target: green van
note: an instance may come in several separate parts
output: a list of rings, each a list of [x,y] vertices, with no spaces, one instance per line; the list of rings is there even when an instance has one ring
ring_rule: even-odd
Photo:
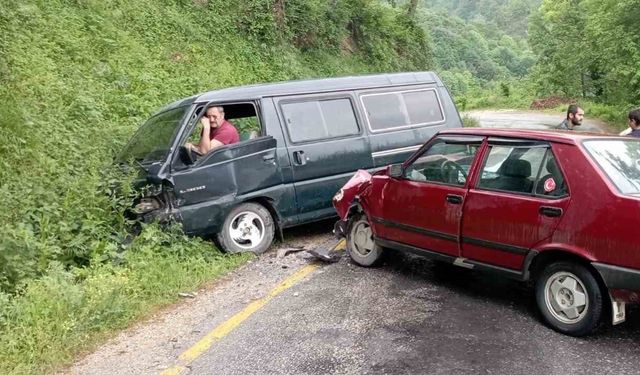
[[[187,234],[213,237],[224,250],[231,252],[251,251],[259,254],[268,249],[276,233],[282,238],[282,229],[336,216],[330,199],[358,169],[376,170],[386,165],[403,161],[440,129],[462,127],[461,119],[447,90],[434,72],[408,72],[401,73],[283,82],[221,89],[182,99],[166,106],[142,125],[118,157],[122,161],[135,160],[149,186],[146,195],[136,203],[134,211],[140,220],[180,221]],[[199,136],[198,122],[210,106],[222,106],[226,117],[241,133],[240,142],[215,149],[198,158],[184,146]]]

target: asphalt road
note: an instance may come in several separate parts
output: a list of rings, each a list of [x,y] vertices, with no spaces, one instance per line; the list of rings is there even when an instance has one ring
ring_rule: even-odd
[[[197,297],[156,315],[147,322],[126,331],[80,361],[66,372],[77,374],[475,374],[637,374],[640,368],[640,308],[628,309],[628,321],[615,327],[606,325],[594,335],[579,339],[559,334],[543,325],[535,306],[532,289],[529,285],[490,275],[395,252],[390,252],[384,264],[376,268],[364,268],[353,265],[345,255],[338,263],[318,263],[304,251],[279,258],[276,250],[294,246],[304,246],[309,249],[330,238],[331,222],[324,222],[286,231],[286,241],[220,282],[200,291]],[[318,266],[307,275],[273,297],[269,297],[282,281],[311,264]],[[218,337],[199,349],[200,341],[213,334]],[[195,358],[184,361],[185,353],[193,353],[197,348]],[[246,312],[256,302],[260,307]]]
[[[564,119],[564,113],[555,114],[536,111],[504,110],[475,110],[464,112],[463,115],[467,115],[476,119],[480,122],[480,127],[501,128],[517,128],[536,129],[540,130],[554,128]],[[585,132],[606,133],[610,132],[606,123],[596,119],[585,117],[582,124],[575,130]]]
[[[640,366],[640,314],[632,314],[630,321],[621,326],[607,329],[587,339],[575,339],[555,333],[542,324],[535,308],[531,288],[519,283],[400,254],[393,253],[388,263],[377,269],[360,268],[345,260],[337,264],[324,266],[321,271],[275,299],[214,347],[191,364],[190,373],[195,374],[483,374],[627,374],[638,373]]]
[[[318,263],[306,251],[279,257],[277,251],[301,245],[309,250],[330,239],[332,224],[328,221],[285,231],[285,241],[224,279],[199,291],[196,297],[156,314],[150,319],[120,334],[64,372],[78,374],[435,374],[640,374],[640,308],[628,308],[627,322],[614,327],[606,325],[592,336],[579,339],[558,334],[544,325],[536,309],[531,286],[488,274],[438,263],[421,258],[392,252],[380,268],[363,268],[353,265],[345,255],[338,263]],[[303,277],[293,280],[300,270],[307,270]],[[511,114],[512,118],[522,118],[522,114]]]

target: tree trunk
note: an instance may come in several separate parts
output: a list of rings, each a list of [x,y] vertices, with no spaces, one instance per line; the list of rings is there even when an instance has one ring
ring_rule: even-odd
[[[283,30],[285,22],[285,0],[275,0],[273,7],[274,17],[278,30]]]
[[[417,9],[418,1],[419,0],[411,0],[408,8],[407,15],[410,17],[414,17]]]

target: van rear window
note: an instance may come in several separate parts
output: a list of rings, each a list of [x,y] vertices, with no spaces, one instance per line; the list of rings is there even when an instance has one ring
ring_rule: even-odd
[[[341,137],[360,133],[352,105],[350,99],[331,99],[329,100],[317,100],[283,104],[282,109],[285,119],[288,132],[292,142],[302,142],[323,139]]]
[[[362,102],[365,109],[370,129],[375,132],[384,130],[438,123],[444,121],[444,116],[438,95],[434,89],[425,89],[423,90],[415,90],[385,93],[367,94],[361,97]]]

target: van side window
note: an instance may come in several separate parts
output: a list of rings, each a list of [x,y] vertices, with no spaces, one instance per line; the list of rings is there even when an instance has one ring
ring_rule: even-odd
[[[361,97],[362,102],[365,109],[370,128],[374,132],[383,130],[435,123],[444,121],[444,114],[437,94],[434,89],[424,89],[386,93],[366,94]]]
[[[291,103],[282,104],[282,110],[285,120],[287,129],[292,142],[302,142],[330,138],[340,137],[357,134],[360,132],[352,105],[350,99],[340,99],[320,100]]]

